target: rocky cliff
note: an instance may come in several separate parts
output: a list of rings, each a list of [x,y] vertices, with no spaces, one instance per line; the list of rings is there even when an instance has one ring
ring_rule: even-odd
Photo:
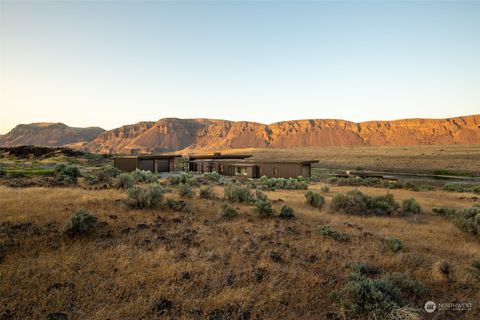
[[[476,144],[480,144],[480,115],[469,116],[444,119],[410,119],[391,121],[372,121],[357,123],[341,120],[300,120],[279,122],[268,125],[253,122],[204,119],[184,119],[168,118],[153,122],[143,122],[106,131],[84,146],[86,150],[95,152],[108,153],[169,152],[173,151],[198,152],[218,151],[234,148],[271,148],[351,146],[372,145],[380,146],[395,145]]]

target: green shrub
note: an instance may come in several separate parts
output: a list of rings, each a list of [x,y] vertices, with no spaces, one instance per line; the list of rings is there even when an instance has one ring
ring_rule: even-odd
[[[179,194],[181,197],[190,198],[194,196],[195,194],[194,190],[193,189],[190,185],[186,184],[181,184],[178,190]]]
[[[192,184],[188,182],[190,182],[193,180],[193,176],[190,174],[186,173],[182,173],[178,175],[173,175],[168,177],[167,179],[170,185],[175,186],[182,184]]]
[[[66,223],[64,227],[64,233],[70,236],[73,236],[81,234],[85,234],[91,232],[94,228],[97,220],[96,216],[92,214],[84,209],[80,209],[74,213]]]
[[[6,171],[2,168],[0,168],[0,178],[4,177],[5,175],[6,177]]]
[[[283,205],[280,212],[279,217],[279,218],[284,219],[291,219],[295,217],[295,213],[294,209],[286,205]]]
[[[408,213],[419,214],[421,211],[421,207],[419,203],[417,202],[415,198],[408,198],[403,201],[402,206],[403,211]]]
[[[128,197],[135,201],[135,206],[140,209],[147,208],[152,208],[156,207],[161,203],[163,199],[164,191],[162,187],[157,183],[152,183],[146,186],[134,186],[128,189]]]
[[[304,178],[300,176],[296,178],[269,178],[265,176],[261,176],[260,181],[261,185],[267,188],[272,189],[295,189],[297,190],[308,189],[308,181]]]
[[[393,252],[397,252],[403,250],[404,247],[402,241],[399,239],[395,237],[386,237],[384,240],[384,244],[389,250]]]
[[[478,194],[480,194],[480,185],[476,185],[478,186],[473,186],[471,189],[472,192]]]
[[[444,216],[454,223],[457,227],[466,232],[477,235],[480,234],[480,207],[474,207],[466,209],[442,208],[433,208],[433,211],[440,215]]]
[[[158,175],[152,171],[144,170],[137,169],[131,173],[133,178],[136,183],[154,183],[158,181]]]
[[[388,193],[388,194],[381,196],[369,196],[355,189],[344,194],[340,193],[335,194],[332,199],[331,208],[336,211],[341,211],[348,214],[359,215],[367,215],[371,214],[378,215],[389,215],[399,208],[399,204],[395,202],[393,194]]]
[[[324,193],[328,193],[330,191],[330,187],[328,186],[322,186],[320,190],[320,191]]]
[[[211,185],[204,187],[200,188],[199,193],[199,197],[202,199],[210,199],[214,198],[213,187]]]
[[[231,184],[226,185],[224,189],[224,199],[230,202],[238,202],[249,203],[253,201],[253,197],[248,187],[239,185],[234,183],[229,183]]]
[[[120,170],[111,166],[105,166],[101,168],[94,171],[90,174],[85,175],[84,178],[86,183],[90,185],[102,184],[107,185],[111,185],[112,183],[112,179],[118,176],[121,172]]]
[[[228,204],[229,203],[223,203],[221,207],[219,212],[221,216],[227,219],[231,219],[235,218],[238,214],[238,210],[234,207]]]
[[[318,193],[312,191],[308,191],[304,194],[306,201],[306,203],[313,207],[321,209],[323,206],[325,202],[325,200],[323,196]]]
[[[127,173],[122,173],[117,176],[117,185],[116,183],[117,188],[126,189],[128,189],[134,186],[134,179],[131,174]]]
[[[255,204],[255,210],[258,215],[263,218],[273,217],[275,214],[271,201],[267,200],[256,199]]]
[[[205,172],[204,175],[205,179],[209,181],[215,182],[219,182],[221,175],[215,171],[211,171],[213,172]]]
[[[348,234],[340,232],[337,231],[332,229],[329,225],[324,225],[326,226],[320,226],[317,230],[318,234],[330,237],[338,241],[342,242],[346,242],[350,240],[350,238]]]
[[[472,276],[475,278],[480,281],[480,259],[476,259],[474,260],[473,260],[470,267],[466,269],[472,274]]]
[[[81,175],[80,171],[77,166],[61,163],[62,164],[57,164],[54,168],[54,173],[56,181],[60,183],[69,184],[74,184],[77,182],[77,178],[81,176]]]
[[[182,200],[167,199],[167,203],[168,207],[174,211],[182,211],[186,206],[186,202]]]
[[[419,316],[414,307],[418,303],[419,298],[425,294],[425,289],[416,280],[405,274],[397,273],[389,273],[373,278],[361,271],[357,270],[350,274],[347,283],[341,291],[334,291],[331,295],[331,299],[342,306],[347,314],[347,318],[356,317],[366,317],[374,319],[390,319],[399,317],[392,317],[392,313],[396,310],[401,308],[405,310],[408,309],[417,316]]]
[[[260,190],[256,190],[255,195],[255,199],[260,200],[264,200],[265,202],[268,198],[266,194]]]
[[[456,192],[464,192],[465,190],[464,186],[460,184],[454,183],[446,183],[443,188],[445,191]]]

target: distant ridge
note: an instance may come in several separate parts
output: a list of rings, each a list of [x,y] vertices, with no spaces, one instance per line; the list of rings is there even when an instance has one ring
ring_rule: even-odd
[[[254,122],[207,119],[185,119],[169,118],[161,119],[156,122],[143,122],[124,126],[104,132],[92,141],[82,146],[85,150],[102,153],[133,153],[181,151],[186,152],[196,152],[219,151],[229,149],[254,148],[328,147],[341,146],[387,146],[470,144],[480,144],[480,115],[473,115],[444,119],[409,119],[389,121],[370,121],[358,123],[343,120],[327,119],[296,120],[279,122],[268,125]]]
[[[51,146],[64,146],[70,144],[84,144],[91,141],[106,130],[96,127],[78,128],[70,127],[62,123],[48,123],[42,122],[40,123],[22,124],[18,125],[5,135],[0,135],[0,146],[9,147],[24,145]]]

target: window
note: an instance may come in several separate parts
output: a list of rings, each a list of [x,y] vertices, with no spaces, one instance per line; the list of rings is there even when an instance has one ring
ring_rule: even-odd
[[[245,167],[236,167],[235,170],[235,175],[245,175],[243,176],[247,175],[247,168]]]
[[[273,167],[273,174],[274,176],[278,176],[279,174],[279,169],[281,168],[277,167]]]

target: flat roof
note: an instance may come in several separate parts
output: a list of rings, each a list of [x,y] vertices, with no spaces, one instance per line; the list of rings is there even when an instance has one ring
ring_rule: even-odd
[[[114,156],[114,158],[118,158],[137,159],[171,159],[179,157],[182,157],[182,155],[132,155],[130,156]]]
[[[252,157],[252,155],[246,154],[196,154],[198,155],[193,154],[192,155],[188,155],[187,157],[192,160],[211,159],[243,159]]]
[[[266,160],[246,159],[242,159],[240,160],[235,160],[236,163],[232,164],[233,165],[247,164],[264,163],[287,163],[304,164],[308,164],[317,163],[320,161],[318,160]],[[190,162],[232,162],[233,158],[232,160],[224,159],[200,159],[196,160],[196,159]]]

